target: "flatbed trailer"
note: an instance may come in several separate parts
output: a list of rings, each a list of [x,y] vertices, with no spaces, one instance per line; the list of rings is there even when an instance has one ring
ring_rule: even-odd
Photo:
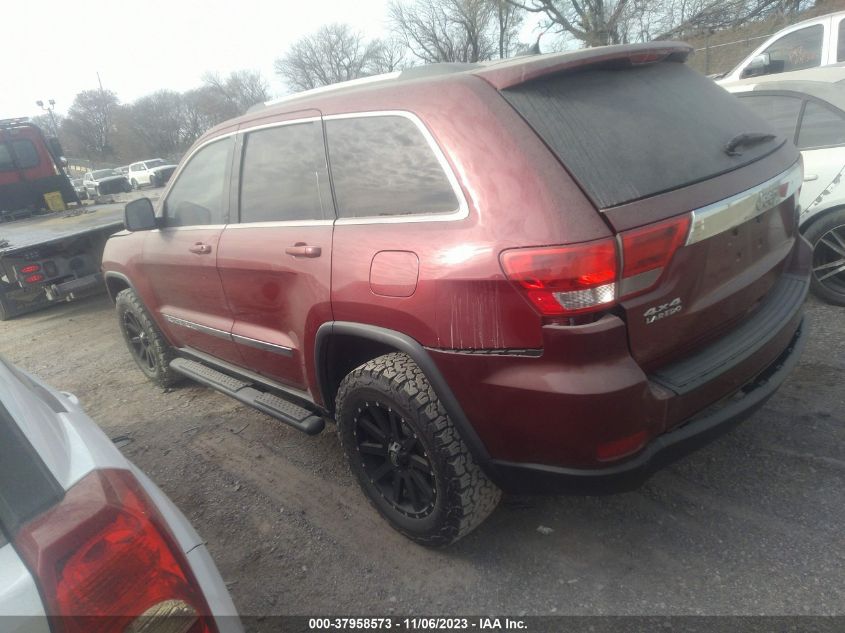
[[[100,268],[103,248],[109,236],[123,229],[123,204],[110,204],[91,207],[80,207],[69,211],[35,214],[28,218],[9,222],[0,222],[0,320],[36,310],[59,301],[67,301],[80,296],[104,290]]]

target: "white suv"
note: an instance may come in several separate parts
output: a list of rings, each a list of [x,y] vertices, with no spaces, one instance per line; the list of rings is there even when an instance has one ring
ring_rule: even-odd
[[[152,187],[163,186],[172,174],[177,165],[170,164],[160,158],[147,160],[133,163],[129,166],[129,171],[127,175],[133,187],[137,188],[144,185],[148,185]]]

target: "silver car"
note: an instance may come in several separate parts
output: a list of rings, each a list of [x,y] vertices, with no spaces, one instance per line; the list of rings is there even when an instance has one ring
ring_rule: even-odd
[[[722,85],[770,123],[776,130],[793,141],[801,152],[804,165],[804,178],[799,198],[801,231],[813,247],[813,274],[810,287],[817,296],[835,305],[845,305],[845,168],[845,64],[753,78]]]
[[[0,359],[0,586],[0,620],[4,633],[50,633],[49,615],[62,631],[137,630],[200,631],[211,633],[242,633],[242,627],[227,590],[203,542],[180,511],[140,470],[130,463],[79,406],[74,396],[56,391]]]

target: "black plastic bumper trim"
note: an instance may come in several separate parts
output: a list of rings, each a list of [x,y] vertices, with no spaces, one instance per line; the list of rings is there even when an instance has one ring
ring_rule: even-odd
[[[635,489],[660,467],[667,465],[720,436],[762,406],[777,390],[797,364],[807,339],[807,327],[802,320],[789,344],[782,354],[766,369],[732,395],[697,415],[681,426],[654,439],[637,455],[621,463],[599,469],[582,469],[492,460],[489,465],[494,481],[502,488],[510,492],[564,492],[586,494],[603,494]]]
[[[726,335],[699,353],[661,368],[650,375],[649,379],[679,395],[690,393],[752,356],[782,331],[783,327],[801,310],[809,288],[808,276],[784,275],[767,295],[753,316]]]

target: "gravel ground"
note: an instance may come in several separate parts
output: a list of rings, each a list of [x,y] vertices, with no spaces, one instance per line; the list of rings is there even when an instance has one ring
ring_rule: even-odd
[[[475,615],[484,613],[674,615],[707,614],[845,614],[845,414],[845,311],[810,300],[807,307],[811,338],[798,368],[768,404],[735,431],[657,474],[636,492],[600,497],[508,497],[480,529],[449,549],[429,550],[412,544],[391,530],[368,505],[347,471],[333,426],[313,439],[212,391],[188,383],[167,393],[147,382],[124,348],[108,297],[99,296],[0,323],[0,349],[7,358],[61,389],[72,391],[110,437],[129,436],[123,451],[170,495],[204,536],[241,614]]]

